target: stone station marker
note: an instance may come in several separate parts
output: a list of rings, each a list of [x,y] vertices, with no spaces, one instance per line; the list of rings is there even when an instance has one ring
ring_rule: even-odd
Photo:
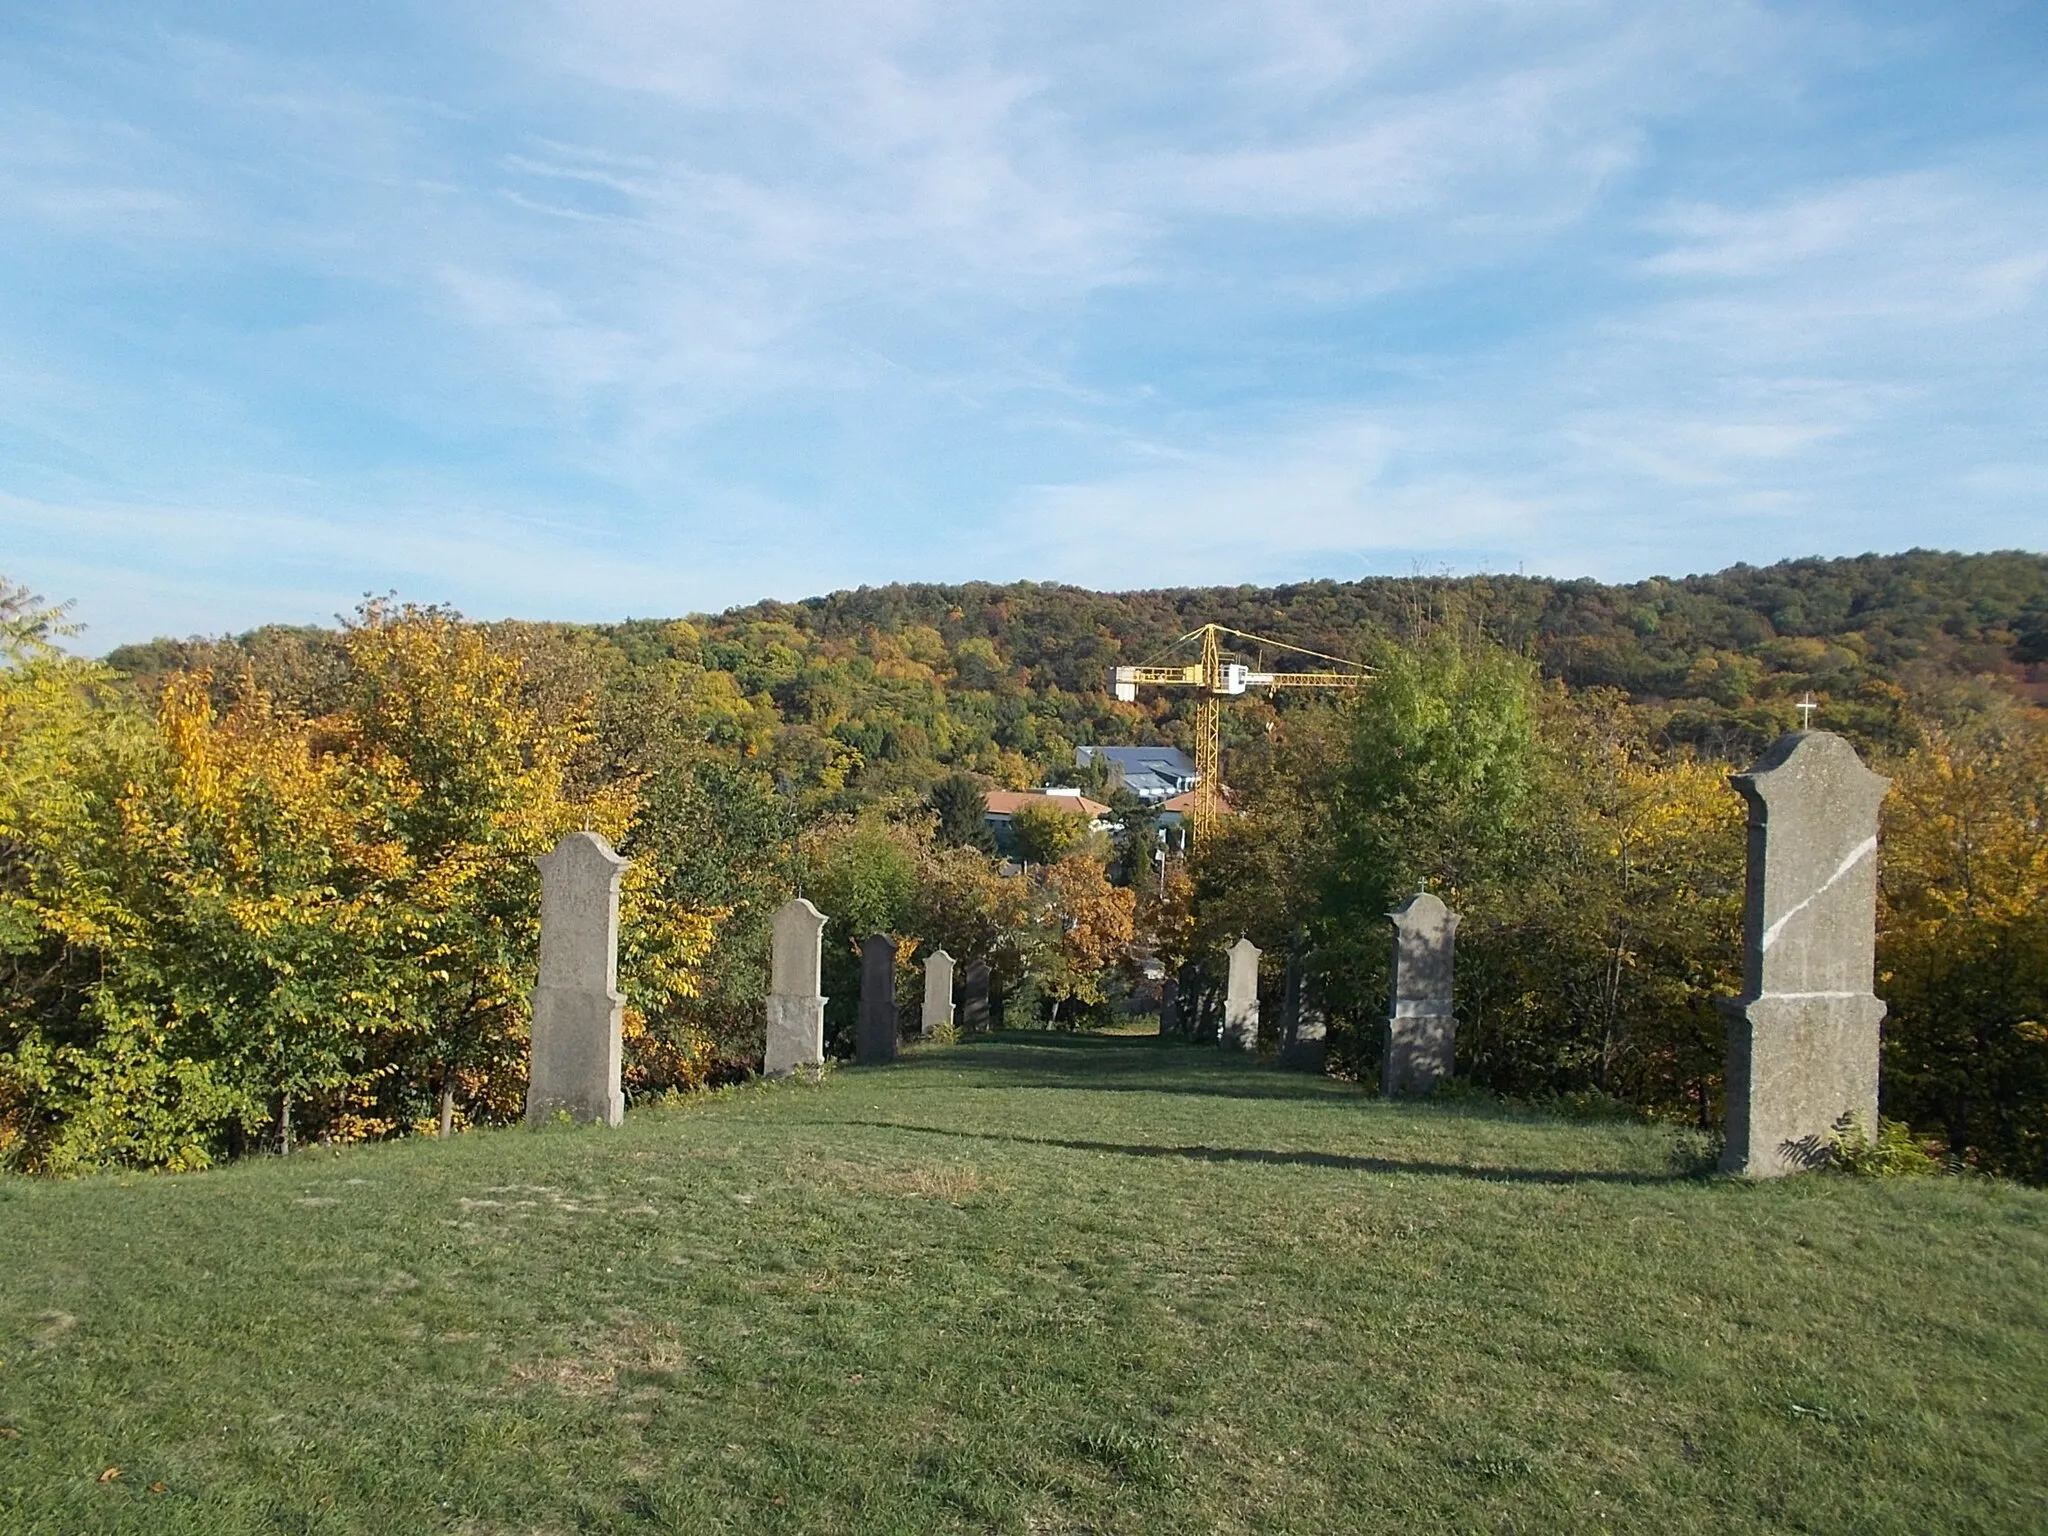
[[[920,1037],[928,1039],[937,1033],[950,1029],[954,1022],[954,960],[944,949],[938,949],[926,958],[924,970],[924,990],[920,1022]]]
[[[1257,1052],[1259,1024],[1258,966],[1261,953],[1248,937],[1241,937],[1226,950],[1227,970],[1223,1021],[1219,1043],[1224,1047]]]
[[[1389,1014],[1383,1035],[1382,1092],[1387,1098],[1406,1093],[1426,1093],[1452,1074],[1455,1021],[1453,1014],[1454,940],[1459,920],[1435,894],[1421,891],[1388,916],[1395,929]]]
[[[1213,1021],[1210,1005],[1210,990],[1201,961],[1191,958],[1180,967],[1178,979],[1176,1017],[1181,1032],[1197,1043],[1215,1043],[1215,1037],[1211,1032]]]
[[[861,950],[861,983],[856,1040],[856,1063],[860,1065],[885,1064],[897,1059],[900,1024],[895,991],[896,943],[886,934],[874,933],[864,939]]]
[[[772,917],[770,994],[767,999],[767,1029],[764,1072],[769,1077],[787,1076],[801,1068],[821,1069],[824,1058],[824,1012],[826,999],[821,993],[822,931],[828,919],[809,901],[800,897],[785,903]]]
[[[1303,956],[1296,952],[1288,957],[1285,974],[1278,1064],[1284,1068],[1321,1074],[1326,1068],[1327,1019],[1319,996],[1308,974]]]
[[[530,1066],[525,1118],[528,1125],[541,1124],[564,1112],[580,1122],[617,1126],[623,1121],[622,1062],[622,997],[615,987],[620,883],[630,861],[618,856],[602,836],[591,832],[566,833],[551,853],[535,859],[541,873],[541,926],[538,983],[531,997],[532,1018]]]
[[[960,1022],[964,1031],[986,1031],[990,1026],[990,996],[991,976],[989,964],[984,960],[976,960],[970,964],[962,975],[960,991]]]
[[[1743,992],[1721,1005],[1729,1015],[1725,1171],[1770,1178],[1824,1162],[1837,1121],[1854,1112],[1868,1135],[1877,1125],[1879,1028],[1886,1006],[1873,994],[1878,813],[1890,781],[1866,768],[1848,742],[1827,731],[1799,731],[1782,736],[1749,771],[1730,778],[1748,803]]]

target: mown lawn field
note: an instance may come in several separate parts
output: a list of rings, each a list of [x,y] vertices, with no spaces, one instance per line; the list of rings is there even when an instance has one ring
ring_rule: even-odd
[[[511,1131],[271,1159],[201,1175],[0,1184],[0,1531],[39,1532],[605,1532],[2041,1531],[2048,1528],[2048,1194],[1980,1181],[1808,1178],[1755,1187],[1689,1172],[1680,1140],[1658,1127],[1560,1122],[1465,1106],[1395,1105],[1174,1042],[1011,1035],[911,1054],[903,1063],[633,1113],[623,1130]]]

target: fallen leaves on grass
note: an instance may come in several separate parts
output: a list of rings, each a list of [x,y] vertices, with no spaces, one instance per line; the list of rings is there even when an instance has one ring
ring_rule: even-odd
[[[117,1479],[121,1474],[121,1469],[117,1466],[109,1466],[98,1476],[97,1481],[102,1484],[107,1484]]]
[[[598,1341],[580,1356],[547,1358],[512,1365],[511,1373],[516,1382],[548,1385],[570,1397],[599,1397],[617,1391],[621,1376],[644,1372],[676,1373],[688,1367],[692,1358],[679,1339],[642,1326],[625,1328]]]
[[[875,1165],[832,1159],[815,1159],[802,1169],[802,1176],[814,1184],[832,1184],[849,1193],[941,1200],[954,1203],[991,1188],[978,1167],[967,1163],[924,1164],[905,1167]]]

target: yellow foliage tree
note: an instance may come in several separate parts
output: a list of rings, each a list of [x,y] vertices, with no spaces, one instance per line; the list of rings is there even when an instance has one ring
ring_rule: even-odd
[[[1888,1001],[1883,1087],[1887,1114],[1943,1135],[1951,1150],[1991,1172],[2048,1182],[2048,865],[2048,727],[2035,712],[2000,706],[1959,726],[1924,725],[1922,745],[1897,767],[1885,814],[1880,869],[1879,991]]]
[[[572,827],[601,830],[632,857],[636,784],[618,773],[571,796],[568,767],[589,740],[590,701],[559,668],[541,687],[482,630],[440,610],[369,604],[343,637],[347,685],[338,708],[311,722],[279,706],[245,676],[221,695],[207,672],[169,675],[150,719],[128,709],[100,669],[27,648],[0,675],[0,1160],[49,1170],[118,1163],[190,1168],[260,1139],[289,1147],[295,1127],[336,1140],[515,1115],[521,1107],[538,916],[536,856]],[[655,860],[637,856],[622,890],[621,984],[628,997],[629,1079],[638,1092],[702,1082],[709,1044],[672,1016],[694,991],[718,915],[670,895]]]

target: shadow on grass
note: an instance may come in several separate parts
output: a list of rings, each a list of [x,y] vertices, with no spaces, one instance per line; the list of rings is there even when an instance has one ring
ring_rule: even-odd
[[[971,1038],[952,1050],[910,1058],[903,1066],[989,1072],[991,1089],[1030,1088],[1082,1088],[1090,1091],[1179,1094],[1247,1099],[1313,1100],[1357,1095],[1357,1085],[1315,1075],[1285,1070],[1243,1055],[1225,1056],[1214,1046],[1198,1046],[1173,1038],[1009,1033]]]
[[[1644,1185],[1696,1182],[1698,1175],[1677,1172],[1657,1173],[1634,1171],[1534,1169],[1402,1160],[1331,1153],[1171,1144],[1126,1144],[1082,1139],[971,1131],[885,1120],[847,1120],[828,1123],[976,1141],[1013,1143],[1145,1158],[1177,1158],[1223,1164],[1242,1163],[1323,1168],[1341,1171],[1462,1178],[1479,1182],[1566,1185],[1590,1183]]]

